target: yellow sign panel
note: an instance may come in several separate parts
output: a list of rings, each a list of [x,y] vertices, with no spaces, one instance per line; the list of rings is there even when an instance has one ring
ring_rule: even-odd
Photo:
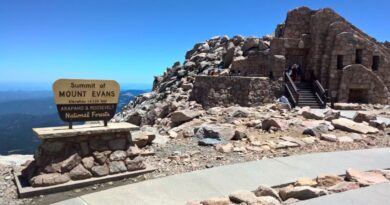
[[[92,80],[70,79],[58,79],[53,85],[53,90],[55,98],[56,104],[66,105],[67,104],[117,104],[118,102],[119,92],[120,88],[118,82],[111,80]]]
[[[53,85],[53,90],[58,112],[61,119],[67,122],[88,121],[104,120],[106,122],[110,120],[115,114],[120,92],[119,84],[117,82],[110,80],[91,80],[69,79],[58,79]]]

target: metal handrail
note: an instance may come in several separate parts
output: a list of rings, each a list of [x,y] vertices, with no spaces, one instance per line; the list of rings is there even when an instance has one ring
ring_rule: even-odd
[[[314,90],[322,105],[322,106],[326,106],[327,98],[327,90],[323,88],[323,87],[319,81],[318,80],[314,80],[316,81],[313,81],[313,84]]]
[[[294,104],[294,106],[297,106],[299,101],[299,90],[296,86],[294,82],[292,80],[290,76],[286,73],[285,74],[285,81],[286,85],[285,86],[289,96]]]

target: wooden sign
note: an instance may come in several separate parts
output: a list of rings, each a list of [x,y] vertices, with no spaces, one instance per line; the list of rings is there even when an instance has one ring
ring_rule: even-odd
[[[103,120],[106,124],[115,114],[119,96],[119,85],[116,81],[110,80],[92,80],[70,79],[59,79],[53,83],[53,89],[55,100],[60,117],[64,121],[72,123],[72,122],[85,121],[94,121]]]

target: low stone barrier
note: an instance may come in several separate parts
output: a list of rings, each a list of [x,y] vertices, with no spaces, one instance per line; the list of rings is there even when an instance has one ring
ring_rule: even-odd
[[[27,168],[22,171],[22,176],[26,178],[32,187],[40,187],[51,186],[65,183],[71,181],[83,180],[95,177],[100,177],[139,170],[145,169],[146,167],[141,156],[139,156],[140,152],[138,148],[132,141],[130,131],[138,130],[137,126],[127,123],[113,123],[106,126],[93,124],[76,126],[72,129],[65,127],[37,128],[33,129],[34,132],[42,141],[34,156],[34,161],[31,161]]]
[[[277,98],[281,96],[283,92],[282,87],[282,81],[273,81],[266,77],[254,77],[232,76],[197,76],[195,79],[194,86],[191,98],[206,107],[221,106],[229,106],[237,104],[243,106],[257,106],[266,103],[272,103]]]

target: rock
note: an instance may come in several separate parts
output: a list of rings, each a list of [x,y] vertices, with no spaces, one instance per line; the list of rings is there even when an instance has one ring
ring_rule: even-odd
[[[333,186],[344,181],[343,180],[341,177],[334,175],[321,175],[323,176],[318,176],[316,180],[318,184],[318,186],[327,187]]]
[[[315,143],[317,139],[314,137],[305,137],[301,139],[303,140],[302,141],[306,143],[307,144],[311,144]]]
[[[294,186],[308,186],[313,187],[317,186],[317,182],[315,180],[308,178],[300,178],[302,179],[298,179],[294,184]]]
[[[327,121],[329,121],[340,118],[341,114],[340,111],[338,111],[330,109],[331,110],[327,110],[324,114],[324,119]]]
[[[202,205],[229,205],[231,204],[230,201],[228,197],[216,197],[212,198],[209,199],[205,200],[204,200],[199,203]]]
[[[344,143],[350,143],[354,142],[354,140],[348,136],[341,136],[343,137],[339,137],[338,140],[339,142]]]
[[[338,183],[326,189],[329,191],[335,193],[343,192],[351,190],[360,188],[360,187],[359,183],[355,182],[343,182],[345,181]]]
[[[31,186],[34,187],[51,186],[61,184],[70,181],[69,175],[57,173],[52,173],[50,174],[43,174],[33,177],[30,181]]]
[[[91,155],[91,157],[86,157],[82,159],[82,163],[85,168],[90,170],[92,168],[94,164],[94,159]]]
[[[207,125],[202,127],[197,130],[195,135],[196,137],[201,139],[204,138],[210,138],[226,140],[230,140],[234,138],[235,134],[235,130],[232,128],[228,126],[218,125]]]
[[[372,114],[364,112],[358,111],[354,114],[353,121],[360,123],[363,122],[368,122],[372,120],[376,120],[376,116]]]
[[[282,140],[294,143],[299,145],[300,146],[304,146],[305,144],[306,143],[302,141],[302,140],[288,136],[285,136],[281,137]]]
[[[251,49],[259,46],[260,40],[259,38],[253,37],[249,37],[244,41],[244,45],[242,47],[242,51],[245,52]]]
[[[191,90],[193,88],[193,84],[191,83],[183,83],[181,86],[185,92],[186,91]]]
[[[192,120],[192,119],[197,117],[201,115],[201,112],[197,111],[187,110],[181,110],[179,111],[175,111],[171,116],[171,122],[175,124],[177,124]]]
[[[219,144],[223,144],[225,141],[220,139],[210,138],[202,138],[204,139],[199,139],[198,144],[202,146],[211,146]]]
[[[378,129],[371,127],[362,123],[357,123],[351,120],[344,118],[338,118],[340,119],[332,120],[332,124],[338,129],[349,132],[354,132],[364,134],[373,134],[378,132]]]
[[[269,118],[262,121],[262,128],[263,130],[267,130],[268,131],[271,127],[275,127],[281,130],[283,130],[287,128],[287,126],[282,120],[273,118]]]
[[[304,200],[313,198],[321,196],[328,194],[329,193],[325,190],[308,186],[298,186],[296,187],[287,187],[280,189],[279,193],[280,197],[284,200],[286,200],[290,198],[296,198],[294,199]]]
[[[369,126],[376,128],[380,130],[385,130],[386,126],[386,123],[380,120],[370,120],[369,122]]]
[[[234,147],[232,147],[234,146],[230,143],[226,144],[217,144],[215,147],[215,149],[219,152],[224,153],[228,153],[232,152]]]
[[[359,184],[363,186],[367,186],[375,184],[389,182],[382,174],[373,172],[365,172],[357,170],[352,169],[348,169],[346,172],[346,179],[350,181],[358,182]]]
[[[110,174],[114,174],[127,171],[127,168],[124,162],[122,161],[112,161],[110,162],[109,163],[109,170]]]
[[[154,133],[146,131],[134,131],[136,132],[131,132],[131,141],[135,144],[140,148],[142,148],[146,146],[151,144],[156,137],[156,136]]]
[[[105,176],[109,174],[109,169],[107,165],[105,163],[104,165],[96,166],[95,166],[91,168],[91,172],[93,175],[94,176],[98,177]]]
[[[168,133],[169,137],[173,139],[177,138],[178,137],[178,133],[172,130],[169,130]]]
[[[283,202],[284,205],[296,203],[300,201],[299,199],[291,198],[288,199],[284,201]]]
[[[100,152],[96,151],[92,153],[94,154],[93,155],[97,163],[98,162],[100,164],[104,164],[106,162],[108,154],[108,152]]]
[[[328,126],[324,124],[319,124],[319,125],[312,127],[306,127],[303,132],[303,134],[319,137],[322,135],[320,134],[328,133]]]
[[[257,197],[256,196],[253,192],[247,191],[238,191],[240,192],[236,192],[229,195],[229,199],[233,202],[236,203],[246,203],[255,202]]]
[[[115,151],[111,154],[109,158],[111,162],[112,161],[122,161],[126,159],[127,155],[126,151],[118,150],[116,151]]]
[[[76,166],[81,162],[81,158],[78,153],[76,153],[72,155],[62,162],[61,167],[62,172],[67,172],[74,168]]]
[[[80,180],[90,178],[92,177],[92,174],[85,168],[84,167],[82,164],[80,164],[78,165],[70,171],[69,175],[72,180]]]
[[[363,136],[359,134],[355,133],[352,133],[348,136],[355,141],[359,141],[363,140]]]
[[[110,150],[125,150],[126,148],[126,139],[113,139],[108,142],[108,147],[109,145]]]
[[[337,140],[338,140],[336,136],[332,134],[321,134],[321,135],[320,139],[325,141],[332,142],[337,142]]]
[[[143,161],[145,160],[141,157],[137,157],[133,159],[127,158],[125,162],[127,169],[127,171],[132,171],[141,170],[146,168],[146,166]]]
[[[230,140],[242,140],[242,139],[247,137],[246,133],[242,131],[236,130],[234,135],[232,139]]]
[[[127,156],[130,157],[134,157],[140,155],[141,151],[138,147],[139,146],[135,145],[133,146],[129,146],[127,150]]]
[[[280,202],[282,202],[282,200],[279,196],[279,195],[276,190],[275,190],[267,185],[260,185],[254,192],[254,193],[257,197],[261,197],[268,196],[272,197],[276,199]]]
[[[276,199],[270,196],[266,196],[262,197],[256,197],[255,201],[253,202],[249,202],[248,205],[281,205],[281,203]]]
[[[307,119],[311,119],[320,120],[324,119],[325,115],[324,117],[324,114],[316,111],[310,110],[306,110],[302,112],[302,116],[306,118]]]
[[[335,109],[340,110],[360,110],[362,109],[361,105],[357,104],[349,103],[335,103],[334,105]]]
[[[287,148],[298,147],[301,145],[292,142],[286,141],[282,141],[280,142],[276,145],[276,149],[282,149]]]
[[[241,118],[246,118],[250,116],[250,112],[246,109],[241,107],[230,107],[226,109],[226,112],[228,112],[228,116],[232,117]]]

